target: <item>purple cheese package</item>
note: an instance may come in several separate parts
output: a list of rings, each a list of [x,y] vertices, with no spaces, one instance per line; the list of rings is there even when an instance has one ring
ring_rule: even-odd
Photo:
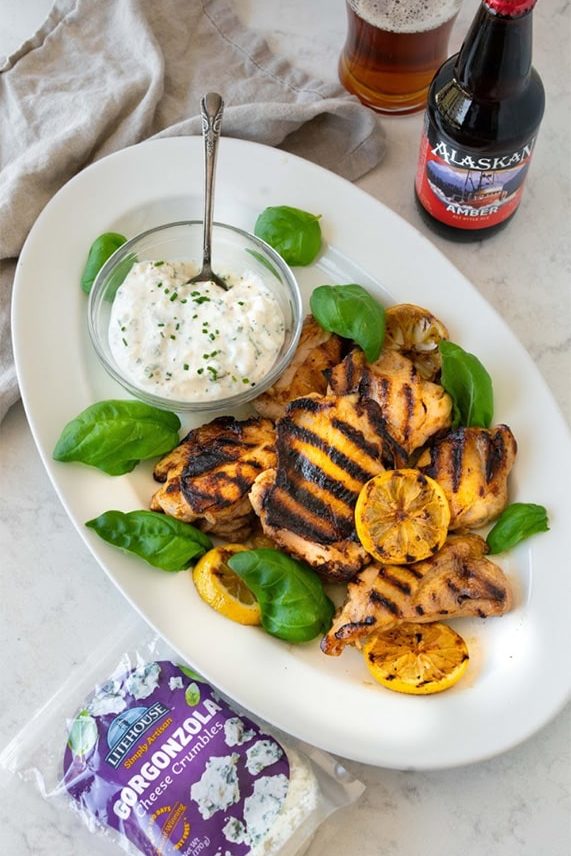
[[[113,651],[95,659],[90,669],[74,682],[73,676],[0,755],[0,768],[37,783],[43,796],[74,808],[90,831],[113,841],[134,856],[291,856],[305,846],[321,822],[334,810],[355,800],[364,788],[335,759],[258,723],[216,692],[201,675],[182,664],[163,642],[149,633],[147,640],[113,658]],[[94,681],[85,693],[89,678]],[[71,696],[77,696],[70,710]]]

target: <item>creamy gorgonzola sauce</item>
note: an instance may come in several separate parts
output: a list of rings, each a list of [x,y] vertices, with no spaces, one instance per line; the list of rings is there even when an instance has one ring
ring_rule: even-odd
[[[198,272],[194,263],[159,261],[138,262],[134,265],[117,291],[111,310],[108,344],[119,369],[138,388],[162,397],[180,401],[214,400],[237,394],[256,385],[271,369],[283,343],[285,334],[284,317],[278,302],[259,276],[251,272],[224,277],[230,286],[227,292],[212,283],[189,284],[188,280]]]

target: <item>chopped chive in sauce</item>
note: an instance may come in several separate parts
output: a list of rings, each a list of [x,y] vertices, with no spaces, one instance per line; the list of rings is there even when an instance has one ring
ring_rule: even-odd
[[[242,383],[245,384],[249,384],[250,382],[249,378],[245,377],[242,378]]]
[[[171,334],[170,337],[170,339],[174,341],[175,339],[176,341],[176,336],[173,334]]]
[[[204,369],[205,368],[201,368],[197,369],[197,374],[201,375],[202,373],[203,375]]]
[[[164,260],[161,260],[154,262],[154,266],[155,268],[164,265]]]
[[[128,343],[125,338],[122,338],[122,341],[125,347],[128,347]]]
[[[178,296],[176,292],[173,292],[170,298],[169,297],[170,302],[174,302],[176,300]]]
[[[188,371],[189,369],[189,365],[188,363],[184,363],[183,366],[184,371]]]

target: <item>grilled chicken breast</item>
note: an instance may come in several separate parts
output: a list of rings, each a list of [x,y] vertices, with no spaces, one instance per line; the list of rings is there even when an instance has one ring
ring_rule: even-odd
[[[375,363],[367,364],[363,352],[354,349],[344,360],[329,373],[330,390],[336,394],[358,392],[361,397],[371,399],[377,403],[391,435],[408,455],[424,444],[436,433],[451,426],[452,400],[440,385],[424,380],[417,371],[412,361],[392,349],[385,351]]]
[[[264,473],[257,478],[250,493],[251,502],[261,521],[264,532],[286,551],[308,563],[326,578],[336,580],[349,579],[371,559],[359,543],[354,529],[354,506],[363,484],[387,466],[395,466],[395,452],[375,405],[370,402],[361,402],[357,394],[348,396],[326,396],[313,395],[291,401],[284,417],[277,422],[277,468]]]
[[[242,421],[229,417],[220,417],[205,425],[191,431],[180,444],[157,464],[154,470],[154,479],[165,484],[152,496],[151,509],[163,512],[182,521],[193,523],[203,530],[230,540],[241,540],[249,535],[255,518],[248,496],[250,488],[259,474],[276,463],[274,426],[269,420],[255,417]]]
[[[390,628],[403,621],[426,623],[444,619],[468,616],[486,617],[500,615],[512,608],[512,595],[508,581],[500,568],[485,557],[487,546],[483,539],[473,534],[451,535],[439,552],[429,559],[410,565],[393,566],[374,564],[361,571],[349,585],[347,599],[321,643],[322,650],[328,655],[339,656],[346,644],[357,644],[364,637]]]
[[[336,335],[323,330],[310,314],[304,320],[299,343],[293,359],[289,366],[274,385],[253,402],[255,409],[263,416],[276,420],[284,415],[287,404],[294,399],[314,392],[322,394],[326,393],[327,383],[324,371],[333,367],[342,359],[342,340]]]
[[[447,496],[451,512],[450,530],[463,527],[476,528],[497,518],[506,505],[508,497],[507,481],[514,462],[517,449],[516,441],[510,429],[503,424],[492,429],[474,428],[459,428],[438,440],[419,457],[417,465],[422,472],[438,481]]]

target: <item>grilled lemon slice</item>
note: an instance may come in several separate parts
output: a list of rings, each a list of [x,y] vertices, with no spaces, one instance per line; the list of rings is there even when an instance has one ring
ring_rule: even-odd
[[[448,339],[448,330],[434,315],[424,308],[411,304],[398,304],[387,309],[385,316],[386,327],[385,331],[384,348],[390,350],[396,350],[411,360],[422,378],[432,381],[436,378],[441,367],[441,359],[438,345],[441,340]]]
[[[450,517],[449,505],[443,490],[437,482],[415,469],[398,469],[384,472],[376,476],[364,485],[357,500],[355,512],[355,522],[357,534],[364,548],[380,562],[388,564],[409,564],[429,557],[439,550],[446,539]]]
[[[229,567],[227,563],[232,554],[249,549],[245,546],[238,544],[229,544],[209,550],[196,564],[192,573],[194,583],[198,593],[205,602],[222,615],[238,623],[249,625],[259,625],[261,621],[261,614],[259,605],[254,595],[241,579]]]
[[[368,669],[375,680],[393,691],[410,694],[431,694],[443,691],[454,685],[463,675],[468,667],[469,655],[466,644],[462,637],[447,625],[436,622],[427,624],[405,623],[368,639],[363,647],[363,653]]]

